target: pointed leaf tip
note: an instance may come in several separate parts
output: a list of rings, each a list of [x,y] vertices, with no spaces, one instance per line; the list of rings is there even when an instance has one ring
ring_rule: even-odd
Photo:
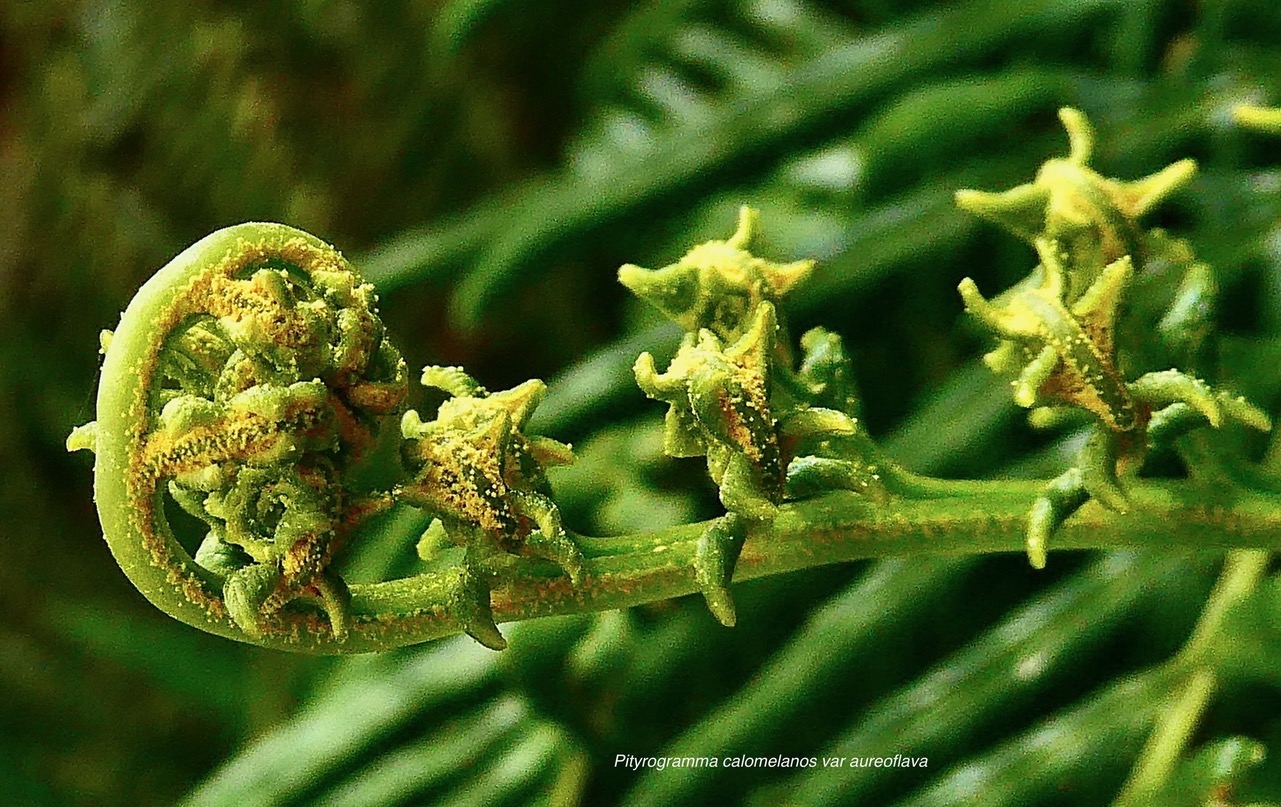
[[[746,249],[756,235],[759,225],[759,211],[745,204],[739,207],[736,230],[726,243],[739,249]]]
[[[1071,107],[1064,107],[1059,110],[1058,116],[1069,136],[1069,161],[1080,166],[1086,166],[1092,157],[1094,142],[1094,133],[1093,128],[1088,119],[1081,111]]]
[[[75,427],[66,439],[66,450],[72,452],[83,450],[96,451],[97,439],[97,424],[95,420],[91,422]]]

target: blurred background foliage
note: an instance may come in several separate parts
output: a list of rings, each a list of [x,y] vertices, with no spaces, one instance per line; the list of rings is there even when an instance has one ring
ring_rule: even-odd
[[[512,648],[500,655],[456,639],[370,658],[298,658],[204,636],[151,610],[111,562],[92,511],[88,461],[61,448],[70,426],[91,418],[98,329],[112,326],[136,287],[171,256],[213,229],[248,219],[283,220],[342,247],[382,288],[385,314],[412,364],[461,363],[493,389],[539,375],[553,384],[536,426],[576,445],[581,461],[554,480],[573,527],[607,535],[705,517],[715,510],[698,462],[661,458],[657,412],[631,384],[630,364],[640,349],[671,350],[677,336],[614,283],[618,264],[664,265],[693,243],[729,234],[740,202],[763,209],[763,255],[819,259],[817,278],[789,302],[797,333],[819,322],[842,332],[854,356],[868,426],[907,467],[939,475],[1057,474],[1072,437],[1033,435],[976,358],[984,338],[962,318],[955,282],[971,274],[985,290],[1006,287],[1032,266],[1031,250],[954,209],[955,188],[1001,189],[1029,179],[1043,159],[1067,153],[1055,109],[1078,105],[1097,125],[1101,171],[1130,179],[1192,155],[1202,174],[1156,218],[1189,237],[1221,273],[1224,374],[1275,416],[1281,397],[1281,147],[1230,124],[1232,103],[1281,101],[1281,9],[1271,0],[963,0],[672,0],[668,2],[472,0],[151,3],[66,0],[0,5],[0,516],[0,791],[6,804],[708,804],[1097,804],[1112,798],[1175,685],[1163,663],[1186,641],[1222,558],[1209,553],[1060,553],[1038,574],[1021,557],[900,559],[822,569],[741,586],[739,628],[721,629],[695,598],[630,611],[508,625]],[[1221,687],[1163,804],[1281,800],[1281,585],[1271,579],[1229,622]],[[896,755],[929,756],[929,769],[635,771],[613,766],[615,755]],[[394,574],[421,518],[395,513],[346,562],[353,578]]]

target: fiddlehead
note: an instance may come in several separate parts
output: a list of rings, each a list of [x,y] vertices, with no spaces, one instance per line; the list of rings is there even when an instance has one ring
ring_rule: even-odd
[[[333,248],[300,231],[274,224],[246,224],[216,232],[185,251],[146,284],[124,314],[106,349],[96,422],[73,437],[72,446],[94,448],[96,495],[105,535],[118,561],[145,596],[176,617],[217,633],[254,638],[327,635],[340,642],[350,627],[347,586],[329,570],[330,561],[361,519],[390,503],[384,496],[361,494],[351,481],[362,456],[403,405],[408,390],[404,361],[383,332],[372,291]],[[207,534],[192,558],[173,534],[167,500],[202,522]]]
[[[1033,183],[996,195],[964,190],[957,195],[959,205],[997,222],[1034,245],[1040,262],[1027,278],[989,303],[968,277],[958,286],[967,310],[1003,339],[984,359],[995,371],[1011,374],[1015,403],[1037,409],[1035,422],[1053,422],[1065,411],[1084,412],[1094,424],[1075,465],[1049,484],[1033,506],[1027,530],[1027,550],[1033,566],[1044,567],[1047,541],[1052,532],[1090,498],[1113,511],[1126,512],[1129,500],[1117,476],[1126,470],[1137,470],[1150,446],[1164,444],[1191,429],[1206,425],[1217,428],[1231,419],[1261,431],[1271,428],[1266,415],[1242,399],[1215,390],[1195,376],[1175,368],[1137,374],[1123,370],[1125,364],[1140,365],[1152,358],[1135,349],[1123,355],[1117,337],[1137,331],[1153,332],[1163,350],[1158,355],[1194,364],[1211,320],[1215,285],[1209,266],[1196,260],[1188,244],[1159,230],[1144,230],[1138,218],[1194,174],[1195,166],[1186,159],[1144,179],[1128,183],[1103,177],[1088,167],[1093,135],[1082,113],[1067,108],[1060,113],[1072,146],[1069,158],[1048,160]],[[1178,290],[1152,323],[1126,309],[1127,293],[1168,266],[1183,272]]]
[[[583,579],[583,557],[562,526],[542,468],[573,459],[567,446],[521,432],[545,389],[538,380],[492,395],[459,368],[428,367],[421,382],[451,394],[430,423],[404,408],[409,390],[405,365],[377,316],[375,295],[336,250],[308,234],[277,224],[244,224],[214,233],[178,256],[141,289],[114,334],[104,334],[105,358],[96,421],[74,431],[67,446],[95,450],[96,495],[105,536],[120,565],[149,600],[171,615],[211,632],[269,646],[334,652],[396,646],[456,624],[490,647],[503,647],[490,606],[490,590],[508,579],[522,556],[552,560],[578,585]],[[465,561],[452,571],[350,589],[333,568],[334,558],[366,519],[400,501],[429,511],[436,518],[420,545],[420,555],[446,540],[465,547]],[[174,533],[178,510],[197,520],[206,535],[193,552]],[[386,452],[374,452],[380,437],[401,440],[402,462],[388,469]],[[391,490],[371,488],[365,479],[381,479]]]

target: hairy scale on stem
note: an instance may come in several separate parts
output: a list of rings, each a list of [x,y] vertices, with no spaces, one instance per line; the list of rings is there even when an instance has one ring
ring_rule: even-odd
[[[990,361],[1017,373],[1016,398],[1049,422],[1065,409],[1086,413],[1095,432],[1078,465],[1051,482],[942,481],[916,477],[884,457],[862,428],[847,354],[838,335],[816,327],[793,345],[781,310],[786,294],[814,270],[812,262],[774,263],[749,252],[757,215],[745,207],[733,236],[697,246],[673,265],[652,271],[625,265],[619,279],[688,331],[674,360],[661,373],[647,353],[636,362],[636,380],[646,394],[668,405],[664,449],[676,457],[702,457],[727,513],[711,521],[607,539],[578,535],[564,525],[543,469],[573,460],[569,446],[524,431],[545,387],[537,380],[492,394],[459,367],[427,367],[421,384],[447,394],[430,421],[407,408],[408,373],[378,318],[373,291],[331,246],[282,224],[244,224],[214,233],[186,250],[146,283],[103,344],[105,356],[96,422],[74,430],[67,447],[95,450],[95,492],[105,537],[121,567],[144,595],[177,619],[224,636],[275,648],[326,653],[378,651],[465,631],[491,648],[505,645],[497,623],[546,615],[621,608],[701,591],[717,619],[735,621],[730,582],[858,558],[907,553],[1030,551],[1035,562],[1051,529],[1060,547],[1200,545],[1274,548],[1281,539],[1281,495],[1275,487],[1208,486],[1198,479],[1117,481],[1118,467],[1137,464],[1149,443],[1168,443],[1196,427],[1236,421],[1267,429],[1265,415],[1177,368],[1132,372],[1146,345],[1126,348],[1126,296],[1152,260],[1177,261],[1185,276],[1158,323],[1142,331],[1160,341],[1156,353],[1194,355],[1208,333],[1213,277],[1184,242],[1138,224],[1137,217],[1191,172],[1186,162],[1134,184],[1104,179],[1085,166],[1092,145],[1083,116],[1065,111],[1073,155],[1009,194],[960,194],[963,203],[1034,242],[1041,260],[1030,279],[990,301],[963,283],[967,306],[1005,340]],[[425,570],[399,579],[349,585],[334,572],[333,560],[369,517],[401,503],[434,517],[417,546]],[[193,553],[175,536],[171,521],[184,519],[207,533]],[[1082,505],[1090,498],[1131,512],[1123,516]]]

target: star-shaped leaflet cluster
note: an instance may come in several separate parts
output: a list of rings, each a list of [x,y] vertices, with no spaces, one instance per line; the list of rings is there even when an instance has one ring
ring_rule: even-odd
[[[1088,119],[1078,110],[1064,107],[1058,115],[1069,136],[1069,155],[1065,158],[1051,158],[1045,162],[1032,182],[998,193],[969,190],[957,191],[956,198],[959,207],[993,222],[1032,245],[1039,240],[1058,241],[1071,264],[1064,293],[1071,302],[1081,295],[1103,268],[1127,255],[1138,268],[1168,249],[1163,232],[1142,229],[1139,219],[1189,182],[1196,174],[1196,162],[1186,158],[1140,180],[1124,181],[1103,176],[1089,166],[1094,150],[1094,134]]]
[[[513,573],[522,556],[549,560],[559,566],[577,587],[583,580],[583,555],[563,526],[559,510],[551,498],[544,468],[573,461],[570,447],[548,438],[526,436],[523,430],[546,390],[542,381],[532,380],[502,392],[489,393],[458,367],[426,367],[421,383],[448,392],[434,419],[425,423],[414,409],[407,412],[402,421],[402,454],[413,479],[394,489],[395,498],[424,510],[435,517],[419,545],[419,554],[428,560],[446,543],[464,547],[464,557],[450,603],[467,633],[489,648],[501,649],[507,645],[494,622],[490,591]]]
[[[1059,113],[1072,142],[1069,158],[1047,160],[1033,183],[995,194],[961,191],[957,203],[1033,244],[1040,261],[1028,277],[989,302],[967,277],[958,286],[967,310],[1003,340],[984,359],[996,371],[1011,375],[1015,402],[1026,408],[1037,407],[1035,422],[1050,422],[1084,412],[1094,424],[1074,467],[1050,483],[1033,506],[1027,533],[1028,558],[1038,569],[1046,564],[1046,542],[1054,530],[1091,497],[1109,509],[1124,512],[1129,505],[1118,472],[1140,466],[1147,449],[1200,426],[1218,427],[1231,419],[1262,431],[1271,428],[1267,416],[1242,399],[1214,390],[1194,375],[1171,367],[1126,378],[1117,339],[1125,327],[1147,329],[1166,345],[1166,355],[1192,359],[1211,326],[1215,283],[1208,266],[1196,260],[1188,244],[1159,230],[1144,230],[1139,218],[1193,176],[1196,166],[1188,159],[1132,183],[1103,177],[1088,167],[1094,140],[1088,122],[1080,112],[1068,108]],[[1127,307],[1141,279],[1163,280],[1174,274],[1161,271],[1170,265],[1183,272],[1174,295],[1144,286],[1140,295],[1171,300],[1157,322],[1143,323]]]
[[[621,282],[688,330],[679,350],[665,372],[658,372],[651,354],[642,353],[634,367],[637,383],[649,397],[669,404],[665,426],[665,452],[675,457],[703,457],[728,514],[712,523],[701,538],[694,559],[695,577],[714,615],[726,626],[736,617],[728,586],[749,525],[767,525],[785,500],[838,488],[865,492],[882,489],[876,464],[867,458],[867,442],[853,415],[857,407],[846,357],[838,336],[816,329],[801,340],[805,355],[798,370],[792,367],[790,346],[777,309],[778,301],[813,271],[812,261],[778,264],[756,257],[747,249],[756,226],[756,211],[743,207],[736,232],[726,241],[712,241],[695,247],[677,263],[654,272],[627,264],[619,272]]]
[[[755,257],[748,248],[758,229],[758,212],[744,205],[740,208],[736,232],[727,239],[710,241],[693,247],[677,262],[655,271],[630,264],[621,267],[618,274],[620,282],[639,297],[654,306],[692,335],[706,328],[723,341],[732,342],[738,339],[754,317],[761,302],[770,302],[776,306],[782,298],[812,273],[815,263],[808,259],[782,264]]]
[[[637,383],[649,397],[670,404],[665,425],[665,452],[674,457],[706,456],[711,477],[719,487],[722,502],[729,511],[760,520],[770,519],[782,498],[785,477],[775,416],[769,398],[772,353],[777,329],[774,304],[762,300],[747,331],[728,347],[709,329],[700,329],[696,340],[686,340],[664,374],[656,372],[652,356],[643,352],[634,366]]]

